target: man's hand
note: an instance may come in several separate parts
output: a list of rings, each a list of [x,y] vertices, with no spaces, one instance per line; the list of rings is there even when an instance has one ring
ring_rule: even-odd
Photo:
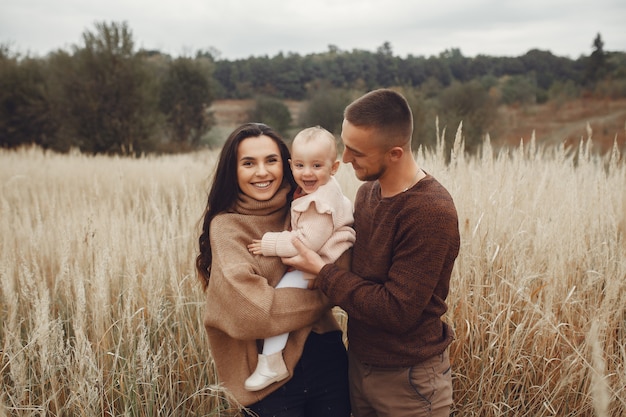
[[[297,238],[293,238],[292,243],[299,253],[298,255],[287,258],[281,258],[283,263],[286,265],[293,266],[295,269],[312,274],[317,276],[326,263],[321,258],[318,254],[309,248]]]
[[[249,252],[255,255],[262,255],[262,249],[261,240],[258,239],[254,239],[252,243],[248,245],[248,248]]]

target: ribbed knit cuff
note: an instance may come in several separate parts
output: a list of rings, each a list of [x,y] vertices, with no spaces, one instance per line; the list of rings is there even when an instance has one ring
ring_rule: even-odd
[[[261,248],[263,256],[277,256],[276,247],[279,233],[272,232],[268,232],[263,235],[261,242]]]

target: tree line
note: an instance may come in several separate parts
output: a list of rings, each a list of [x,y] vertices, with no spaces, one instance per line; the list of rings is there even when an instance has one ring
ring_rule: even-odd
[[[459,49],[449,49],[436,56],[394,56],[391,44],[385,42],[374,52],[361,50],[343,51],[331,44],[325,52],[303,55],[293,53],[254,57],[230,61],[220,59],[217,51],[198,51],[192,56],[171,57],[158,51],[136,50],[131,30],[125,22],[101,22],[83,33],[81,42],[69,51],[58,50],[43,57],[20,56],[5,45],[0,46],[0,147],[9,148],[32,144],[59,151],[77,148],[84,152],[134,154],[146,152],[184,151],[211,144],[207,135],[216,123],[209,109],[216,99],[254,99],[255,107],[248,117],[269,123],[286,136],[299,127],[320,124],[336,134],[340,132],[342,109],[355,97],[373,88],[390,87],[401,89],[412,106],[416,121],[415,137],[436,139],[434,119],[444,125],[455,128],[462,120],[467,149],[471,150],[493,126],[499,104],[523,105],[588,96],[626,98],[626,52],[606,52],[600,34],[592,41],[590,55],[573,59],[555,56],[549,51],[534,49],[519,57],[464,56]],[[304,101],[307,105],[298,120],[293,120],[284,100]]]

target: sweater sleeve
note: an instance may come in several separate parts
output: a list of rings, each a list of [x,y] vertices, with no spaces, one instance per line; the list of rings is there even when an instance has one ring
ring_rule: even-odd
[[[363,265],[383,264],[387,266],[379,270],[376,277],[359,276],[355,273],[341,270],[333,265],[327,265],[321,270],[317,280],[317,286],[337,305],[343,308],[351,319],[365,322],[377,328],[397,334],[402,334],[417,326],[425,315],[437,314],[446,309],[444,301],[448,290],[450,268],[458,250],[458,228],[455,213],[437,210],[430,211],[426,214],[417,210],[406,210],[395,214],[403,219],[393,239],[395,246],[389,259],[379,263],[379,254],[375,252],[376,242],[368,242],[368,250],[359,250],[353,259],[353,266],[358,265],[363,271]],[[424,218],[428,221],[419,221]]]
[[[327,297],[317,290],[286,288],[274,289],[269,282],[277,282],[286,270],[279,258],[256,256],[249,253],[245,244],[248,233],[235,225],[225,222],[218,216],[213,220],[211,239],[213,257],[211,271],[211,276],[207,290],[207,311],[205,317],[205,324],[219,329],[236,339],[244,340],[265,338],[313,325],[331,306]]]
[[[289,257],[297,255],[298,253],[291,240],[295,237],[299,238],[305,245],[317,253],[333,234],[334,226],[331,213],[319,213],[312,202],[307,210],[301,213],[292,213],[292,216],[297,216],[297,221],[293,230],[280,232],[269,232],[264,234],[262,240],[262,251],[264,256],[270,256]]]

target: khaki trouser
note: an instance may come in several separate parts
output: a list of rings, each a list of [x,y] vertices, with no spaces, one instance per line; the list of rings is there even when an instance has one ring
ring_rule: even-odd
[[[350,393],[353,417],[415,417],[419,416],[438,417],[449,416],[452,403],[452,385],[450,364],[448,350],[424,362],[408,368],[388,368],[376,367],[359,362],[353,355],[349,353],[349,367]]]

